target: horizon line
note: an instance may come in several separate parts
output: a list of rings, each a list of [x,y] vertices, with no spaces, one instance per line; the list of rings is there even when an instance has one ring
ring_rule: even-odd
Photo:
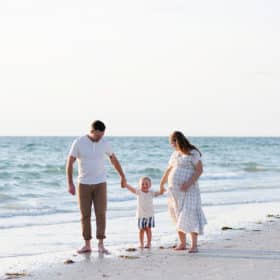
[[[217,138],[217,137],[224,138],[279,138],[280,136],[280,135],[189,135],[186,137],[205,137],[212,138],[210,137]],[[0,135],[0,137],[78,137],[83,135],[81,134],[79,135]],[[105,135],[105,137],[117,137],[121,138],[130,137],[168,137],[168,135]]]

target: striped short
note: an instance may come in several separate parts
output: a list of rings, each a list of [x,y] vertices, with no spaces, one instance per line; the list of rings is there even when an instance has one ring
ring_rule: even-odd
[[[138,218],[138,229],[142,229],[155,227],[155,219],[153,215],[152,217],[146,218],[142,217],[144,218]]]

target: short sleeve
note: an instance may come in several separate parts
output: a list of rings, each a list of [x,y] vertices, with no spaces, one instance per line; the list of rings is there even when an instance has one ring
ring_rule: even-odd
[[[137,189],[136,188],[136,193],[135,191],[136,195],[140,196],[139,195],[141,194],[141,190]]]
[[[69,152],[69,156],[71,156],[75,158],[78,158],[79,156],[78,141],[78,139],[76,139],[72,144]]]
[[[107,156],[109,156],[109,157],[114,153],[112,147],[110,143],[106,141],[106,145],[105,149],[106,147],[105,153],[106,151]]]
[[[156,192],[154,191],[150,191],[152,197],[156,197]]]
[[[174,165],[175,158],[176,156],[176,152],[173,152],[170,158],[168,163],[168,167],[173,167]]]
[[[194,165],[196,165],[201,159],[200,153],[196,150],[194,148],[191,152],[191,160]]]

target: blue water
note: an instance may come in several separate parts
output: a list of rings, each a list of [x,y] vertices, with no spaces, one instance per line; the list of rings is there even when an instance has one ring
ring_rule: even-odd
[[[73,224],[76,226],[79,222],[79,213],[76,198],[67,193],[65,173],[65,163],[70,146],[75,137],[0,137],[0,229],[6,236],[10,234],[16,235],[24,229],[28,231],[32,227],[63,225],[66,227]],[[268,203],[280,203],[280,138],[251,138],[197,137],[190,140],[199,147],[203,155],[204,172],[200,180],[203,206],[208,217],[209,227],[220,214],[222,222],[222,209],[247,209],[246,205],[257,205],[262,208]],[[154,190],[158,188],[160,179],[172,152],[167,137],[107,137],[120,161],[126,174],[129,183],[136,186],[140,176],[146,175],[152,178]],[[117,223],[120,227],[129,220],[133,221],[135,214],[135,196],[120,187],[119,177],[108,161],[107,165],[108,177],[108,218],[112,224]],[[155,199],[156,212],[168,217],[166,205],[166,196]],[[46,251],[53,241],[47,240],[44,249]],[[238,218],[248,220],[248,215],[244,212],[244,216]],[[77,165],[74,172],[77,176]],[[211,209],[216,209],[215,215]],[[113,237],[117,240],[119,236]]]

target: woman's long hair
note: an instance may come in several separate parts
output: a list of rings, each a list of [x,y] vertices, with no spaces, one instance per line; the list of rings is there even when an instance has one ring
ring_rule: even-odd
[[[181,152],[185,154],[190,154],[190,153],[193,149],[197,150],[200,154],[200,156],[202,155],[198,148],[190,143],[188,139],[186,138],[182,132],[178,131],[175,131],[171,134],[170,138],[170,142],[176,142],[176,144]]]

